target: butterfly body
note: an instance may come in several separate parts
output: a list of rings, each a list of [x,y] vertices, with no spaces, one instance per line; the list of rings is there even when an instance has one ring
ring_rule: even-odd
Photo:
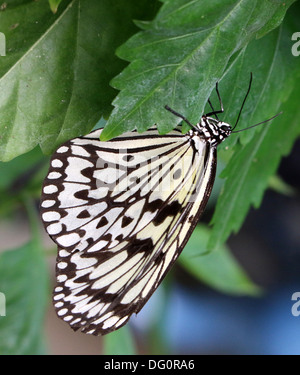
[[[76,138],[59,147],[52,157],[49,172],[44,182],[41,203],[42,220],[48,233],[58,246],[57,269],[57,285],[54,290],[53,300],[58,316],[70,324],[73,329],[96,335],[108,333],[124,325],[133,313],[137,313],[151,296],[175,261],[187,242],[205,207],[213,186],[216,168],[216,147],[231,133],[230,125],[203,115],[200,122],[186,134],[182,134],[180,129],[174,129],[171,133],[161,136],[154,127],[142,134],[131,132],[106,142],[98,140],[102,130],[97,130],[84,137]]]

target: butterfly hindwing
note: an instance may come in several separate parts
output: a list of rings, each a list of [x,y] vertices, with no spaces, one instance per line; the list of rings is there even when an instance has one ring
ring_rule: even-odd
[[[133,313],[137,313],[143,306],[158,286],[187,242],[206,204],[214,179],[216,160],[216,148],[201,140],[199,136],[185,135],[178,129],[161,137],[153,127],[142,135],[136,132],[127,133],[108,142],[99,141],[100,129],[84,137],[74,139],[61,146],[52,157],[49,172],[44,182],[41,206],[42,218],[47,231],[58,246],[57,269],[57,285],[54,291],[54,303],[58,316],[69,323],[72,328],[97,335],[110,332],[124,325]]]

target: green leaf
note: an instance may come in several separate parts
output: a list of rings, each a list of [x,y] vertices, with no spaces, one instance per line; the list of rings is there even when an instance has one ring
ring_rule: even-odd
[[[45,352],[43,337],[44,317],[48,294],[48,286],[47,271],[46,267],[40,246],[35,240],[16,249],[3,252],[0,256],[0,292],[5,294],[6,300],[6,316],[0,318],[0,355],[9,354],[44,354]]]
[[[124,132],[134,129],[142,132],[156,123],[161,133],[166,133],[176,126],[180,120],[165,110],[164,105],[168,105],[184,115],[193,123],[198,122],[208,98],[216,83],[222,76],[232,56],[251,40],[256,38],[262,31],[267,32],[278,24],[293,1],[286,1],[284,6],[280,3],[267,0],[216,0],[212,1],[164,0],[163,5],[157,16],[151,23],[139,24],[144,30],[135,35],[118,50],[118,54],[121,58],[131,62],[129,66],[118,76],[112,82],[113,86],[121,91],[113,103],[115,107],[101,135],[101,140],[107,140]]]
[[[54,14],[56,13],[59,5],[62,0],[49,0],[50,9],[51,9]]]
[[[269,182],[269,188],[270,188],[277,192],[287,196],[297,196],[297,189],[285,182],[281,177],[277,175],[274,175],[270,177]]]
[[[210,236],[210,230],[203,226],[198,225],[195,229],[185,248],[179,257],[179,261],[185,269],[197,278],[221,292],[237,295],[258,295],[260,290],[249,278],[225,245],[219,247],[216,251],[207,253],[207,243]]]
[[[214,225],[210,240],[208,245],[210,249],[216,248],[226,241],[230,234],[239,230],[251,205],[257,208],[260,204],[265,190],[268,186],[270,177],[275,174],[281,158],[289,153],[295,140],[300,135],[299,83],[300,69],[299,62],[291,53],[290,37],[296,24],[300,28],[299,18],[295,10],[299,9],[299,2],[292,12],[288,15],[282,27],[263,38],[250,44],[234,65],[240,66],[240,75],[242,76],[246,69],[255,69],[255,64],[259,64],[258,76],[262,73],[265,79],[259,79],[254,90],[254,95],[250,99],[244,114],[244,119],[242,127],[258,122],[267,118],[282,109],[283,114],[268,124],[243,132],[241,138],[242,144],[235,145],[232,157],[221,175],[226,180],[220,195],[212,221]],[[236,141],[233,134],[230,139],[223,144],[229,148]],[[258,51],[264,51],[264,59],[259,60]],[[251,137],[251,141],[247,143]]]
[[[103,341],[104,345],[103,354],[108,355],[132,355],[136,354],[135,344],[129,327],[125,326],[120,329],[109,334],[103,337]]]
[[[20,181],[23,175],[23,180],[19,182],[21,182],[24,188],[25,178],[24,174],[29,175],[33,172],[35,168],[41,164],[41,162],[46,161],[41,152],[40,148],[35,148],[29,152],[6,163],[0,161],[0,175],[6,177],[1,179],[0,180],[0,192],[12,188],[12,184],[17,184],[18,179]],[[1,193],[0,195],[0,201],[1,199]]]
[[[156,2],[139,1],[107,0],[91,0],[87,2],[76,0],[66,0],[61,3],[57,12],[54,16],[45,1],[11,0],[4,11],[0,12],[1,32],[5,34],[7,47],[6,56],[0,58],[0,160],[7,161],[34,148],[39,143],[44,153],[50,153],[60,144],[69,139],[89,132],[102,115],[107,116],[111,110],[111,101],[117,92],[108,83],[126,64],[115,56],[115,49],[137,30],[131,19],[151,17],[156,9]]]

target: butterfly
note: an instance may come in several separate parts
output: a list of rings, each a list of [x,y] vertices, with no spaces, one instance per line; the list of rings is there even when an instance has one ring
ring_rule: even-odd
[[[159,285],[185,246],[207,203],[213,186],[216,170],[217,146],[233,133],[251,86],[252,74],[250,84],[234,128],[219,120],[217,115],[224,111],[217,84],[216,88],[221,108],[216,112],[209,101],[213,111],[203,116],[195,127],[183,116],[166,105],[166,109],[190,125],[191,129],[184,135],[179,127],[165,135],[159,135],[155,125],[143,134],[132,131],[105,142],[99,140],[101,128],[85,136],[70,140],[58,148],[51,159],[49,171],[42,188],[41,207],[42,220],[47,232],[58,246],[58,252],[56,268],[57,284],[53,293],[53,302],[58,316],[76,330],[95,335],[107,334],[125,325],[133,313],[138,313]]]

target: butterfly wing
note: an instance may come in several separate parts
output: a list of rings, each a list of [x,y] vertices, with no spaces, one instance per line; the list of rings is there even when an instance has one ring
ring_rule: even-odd
[[[54,291],[54,303],[58,316],[69,323],[73,329],[96,335],[109,333],[125,324],[132,314],[140,310],[158,286],[187,242],[207,202],[214,180],[216,160],[216,149],[196,136],[184,135],[177,129],[161,137],[154,127],[142,135],[135,132],[131,132],[107,142],[99,141],[100,129],[84,137],[74,139],[61,146],[52,157],[49,172],[44,182],[41,204],[42,219],[48,233],[58,245],[57,270],[57,285]]]

